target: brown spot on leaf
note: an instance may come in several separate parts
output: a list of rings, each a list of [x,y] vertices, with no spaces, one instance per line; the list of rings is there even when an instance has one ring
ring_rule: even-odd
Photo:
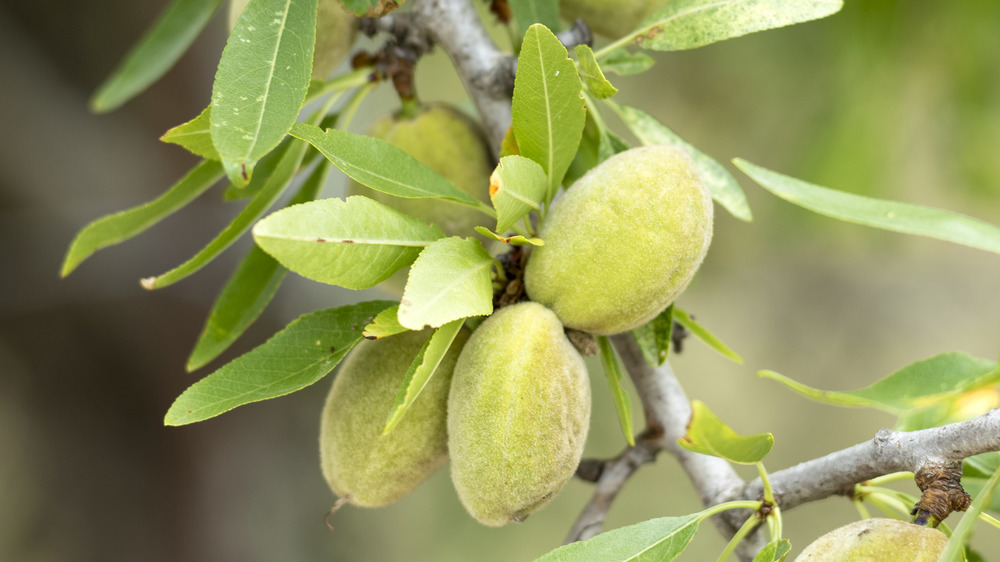
[[[490,179],[489,194],[491,198],[501,189],[501,182],[498,174],[496,170],[491,174]]]
[[[326,239],[322,238],[316,238],[316,240],[315,241],[319,243],[323,243],[327,241]]]

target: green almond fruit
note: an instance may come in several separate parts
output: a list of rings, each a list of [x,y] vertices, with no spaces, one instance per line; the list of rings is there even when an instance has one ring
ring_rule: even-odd
[[[819,538],[811,544],[796,558],[796,562],[814,561],[835,562],[936,562],[947,545],[948,537],[939,530],[892,519],[874,518],[855,522],[836,529]]]
[[[636,29],[644,19],[668,2],[670,0],[560,0],[560,8],[562,16],[570,21],[582,18],[595,33],[611,38],[623,37]]]
[[[451,476],[461,502],[472,516],[486,526],[500,526],[512,521],[521,521],[550,501],[573,475],[580,460],[589,426],[590,402],[589,380],[583,359],[567,338],[556,315],[541,304],[525,302],[500,309],[480,325],[470,338],[456,364],[448,405],[449,450],[451,455]]]
[[[613,156],[588,172],[554,203],[539,232],[545,246],[534,248],[525,271],[525,287],[530,298],[551,308],[566,327],[601,335],[617,334],[641,326],[664,310],[689,284],[706,254],[712,235],[713,210],[711,197],[686,153],[668,146],[650,146],[631,149]]]
[[[345,60],[357,37],[357,18],[344,8],[340,0],[318,0],[317,15],[316,40],[313,59],[312,78],[318,80],[325,80]],[[229,28],[233,29],[249,0],[231,0],[228,14]]]
[[[432,332],[426,330],[421,332],[407,332],[373,341],[362,341],[351,353],[339,370],[323,409],[320,436],[320,451],[322,471],[330,487],[335,494],[357,506],[376,507],[391,503],[409,493],[447,461],[446,403],[454,366],[462,346],[468,338],[468,332],[460,332],[432,377],[396,427],[387,435],[382,434],[395,399],[410,365]]]

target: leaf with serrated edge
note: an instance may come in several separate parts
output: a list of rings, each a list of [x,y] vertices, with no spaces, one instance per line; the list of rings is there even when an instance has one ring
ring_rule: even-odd
[[[668,357],[672,342],[673,318],[673,305],[671,305],[649,322],[631,331],[633,336],[648,363],[654,367],[662,365]]]
[[[513,246],[522,246],[527,245],[540,246],[544,246],[544,240],[536,237],[528,238],[521,235],[516,235],[508,237],[502,236],[482,226],[478,226],[473,229],[482,235]]]
[[[491,272],[494,260],[478,240],[451,237],[437,240],[422,251],[411,267],[400,305],[398,317],[401,325],[418,331],[426,326],[438,327],[455,320],[473,316],[484,316],[493,313]]]
[[[390,307],[378,314],[370,324],[365,327],[363,335],[366,339],[374,340],[398,334],[410,330],[398,323],[398,305]]]
[[[584,102],[581,96],[582,85],[574,63],[568,57],[566,49],[548,29],[539,24],[534,24],[526,32],[519,57],[513,97],[513,128],[521,154],[541,164],[548,178],[549,187],[548,200],[553,198],[579,146],[586,116]]]
[[[246,404],[289,394],[314,383],[331,371],[348,352],[363,339],[361,330],[376,314],[395,303],[388,301],[372,301],[338,308],[322,310],[301,316],[260,346],[234,360],[191,386],[176,399],[165,416],[164,425],[182,425],[205,420]]]
[[[839,11],[844,3],[840,0],[672,0],[645,19],[635,31],[629,35],[643,48],[665,51],[692,49],[716,42],[757,32],[823,18]],[[632,43],[623,39],[622,44]]]
[[[424,345],[410,366],[392,407],[382,434],[387,434],[394,429],[428,383],[462,327],[465,319],[460,319],[449,323],[436,330]]]
[[[648,70],[653,66],[655,60],[647,54],[642,52],[630,53],[624,49],[613,51],[613,52],[601,60],[602,66],[606,70],[623,76],[639,74]]]
[[[220,234],[194,256],[182,264],[159,276],[141,279],[142,286],[149,290],[163,288],[179,281],[196,272],[213,260],[239,238],[259,218],[271,207],[288,185],[297,171],[306,151],[308,145],[298,141],[282,158],[277,168],[264,187],[243,209]]]
[[[274,296],[288,271],[258,247],[254,245],[226,283],[215,302],[200,336],[188,360],[187,371],[194,371],[215,358],[232,344],[260,315]],[[327,162],[321,162],[291,200],[289,206],[315,199],[326,180],[330,168]]]
[[[743,359],[713,334],[700,324],[692,319],[690,315],[685,311],[674,305],[673,318],[697,337],[716,351],[728,358],[742,365]]]
[[[318,0],[251,0],[238,19],[220,59],[213,86],[211,108],[211,137],[230,179],[236,185],[244,185],[250,180],[256,161],[276,147],[298,116],[310,84]]]
[[[608,101],[608,105],[617,113],[628,127],[644,145],[667,145],[676,147],[688,153],[706,186],[714,199],[735,217],[748,222],[753,218],[745,194],[734,177],[719,163],[680,138],[672,131],[650,115],[634,107],[622,105]]]
[[[310,279],[352,289],[363,289],[372,287],[413,262],[424,247],[444,235],[439,228],[363,196],[353,196],[346,199],[325,199],[291,207],[273,213],[256,224],[252,233],[258,245],[290,270]]]
[[[143,91],[166,73],[189,47],[205,26],[222,0],[175,0],[163,12],[153,26],[131,50],[123,61],[98,89],[91,100],[90,107],[95,113],[113,110]]]
[[[698,513],[684,516],[656,518],[636,524],[601,533],[587,540],[564,545],[536,559],[535,562],[637,562],[646,561],[669,562],[677,558],[685,549],[696,533],[705,515]]]
[[[210,114],[211,106],[204,109],[199,115],[189,121],[170,129],[160,137],[160,141],[181,146],[190,152],[205,159],[219,161],[220,157],[212,142],[210,130]]]
[[[850,392],[825,391],[809,387],[770,370],[759,371],[758,376],[776,381],[806,398],[826,404],[850,407],[869,407],[899,415],[914,407],[924,407],[953,395],[963,393],[978,387],[1000,383],[1000,372],[997,368],[997,363],[986,359],[976,358],[960,352],[947,352],[919,361],[902,368],[866,387]]]
[[[538,211],[548,189],[547,179],[544,171],[540,165],[530,159],[520,156],[504,156],[490,177],[489,195],[497,213],[497,232],[505,232],[524,216],[533,210]]]
[[[692,414],[685,436],[678,439],[678,444],[690,451],[720,457],[738,464],[753,464],[761,461],[770,451],[773,446],[773,435],[769,433],[754,434],[745,436],[738,434],[711,412],[703,402],[695,400],[691,402]]]
[[[992,224],[956,213],[935,208],[856,195],[815,185],[759,167],[741,159],[735,159],[734,163],[753,180],[773,194],[787,201],[822,215],[844,221],[901,233],[929,237],[1000,254],[1000,228]]]
[[[607,99],[614,95],[619,91],[606,78],[603,73],[601,67],[598,63],[590,46],[584,44],[578,45],[574,48],[578,61],[578,68],[581,79],[593,96],[599,99]]]
[[[86,226],[76,235],[68,250],[63,262],[60,274],[63,278],[71,273],[81,262],[100,249],[123,242],[141,233],[189,203],[215,184],[223,175],[222,166],[216,161],[203,161],[194,168],[162,195],[151,202],[97,219]]]
[[[423,198],[436,197],[480,208],[484,205],[467,193],[463,192],[448,180],[400,149],[383,140],[334,129],[323,131],[317,127],[297,122],[291,129],[290,134],[311,144],[348,176],[367,187],[392,195],[405,198]]]
[[[617,412],[621,428],[630,446],[634,446],[634,439],[632,421],[632,410],[629,396],[622,386],[622,381],[624,377],[623,370],[618,357],[606,336],[598,336],[597,340],[601,355],[601,360]]]

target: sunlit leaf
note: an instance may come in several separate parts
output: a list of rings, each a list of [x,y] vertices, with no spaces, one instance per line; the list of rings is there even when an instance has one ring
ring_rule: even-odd
[[[1000,227],[956,213],[930,207],[860,196],[807,183],[763,168],[737,158],[734,163],[757,183],[778,197],[819,214],[840,220],[896,232],[930,237],[1000,254]]]
[[[521,156],[508,156],[501,158],[496,168],[490,177],[489,195],[497,212],[497,232],[504,232],[510,229],[514,223],[530,212],[539,210],[547,192],[548,185],[545,173],[540,164]]]
[[[494,260],[478,240],[452,237],[438,240],[427,246],[412,265],[399,309],[399,321],[405,327],[416,330],[429,326],[438,327],[455,320],[473,316],[484,316],[493,313],[491,273]]]
[[[191,386],[177,398],[165,416],[164,425],[183,425],[211,418],[242,405],[289,394],[314,383],[331,371],[348,352],[363,339],[362,330],[378,312],[394,304],[388,301],[372,301],[355,305],[317,311],[300,317],[263,344],[234,360]]]
[[[578,59],[578,68],[581,79],[593,96],[599,99],[607,99],[614,95],[619,91],[606,78],[603,73],[601,67],[598,63],[590,46],[584,44],[582,45],[577,45],[574,49]]]
[[[637,524],[601,533],[585,541],[576,542],[560,547],[537,559],[536,562],[669,562],[675,559],[683,552],[695,535],[704,516],[700,513],[678,517],[666,517],[653,519]]]
[[[713,349],[728,358],[738,363],[742,363],[742,358],[727,346],[719,339],[691,317],[687,312],[677,306],[673,306],[673,318],[697,337],[707,344]]]
[[[695,400],[691,402],[692,416],[688,424],[686,433],[677,443],[689,451],[720,457],[738,464],[753,464],[761,461],[770,451],[773,446],[773,435],[769,433],[746,435],[740,435],[714,415],[702,401]]]
[[[378,339],[398,334],[410,330],[398,323],[398,305],[384,310],[377,315],[370,324],[365,327],[363,335],[366,339]]]
[[[162,195],[151,202],[95,220],[82,229],[76,236],[70,246],[61,268],[60,275],[64,277],[70,273],[83,261],[99,249],[120,243],[141,233],[189,203],[215,184],[223,175],[222,167],[218,162],[204,161],[194,168]]]
[[[425,246],[444,235],[439,228],[363,196],[353,196],[346,199],[325,199],[282,209],[261,220],[253,229],[253,236],[258,245],[289,269],[307,278],[352,289],[364,289],[377,284],[414,261]]]
[[[617,412],[621,428],[630,446],[634,446],[634,432],[632,424],[632,411],[630,399],[623,386],[624,370],[617,355],[606,336],[598,336],[597,340],[601,356],[601,361]]]
[[[131,50],[122,62],[96,92],[90,102],[91,109],[96,112],[105,112],[115,109],[144,90],[167,72],[188,48],[204,27],[222,0],[174,0],[164,11],[153,26]]]

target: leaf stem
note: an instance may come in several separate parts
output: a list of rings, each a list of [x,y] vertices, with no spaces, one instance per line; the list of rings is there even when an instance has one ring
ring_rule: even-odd
[[[760,523],[755,513],[746,519],[744,523],[729,542],[718,558],[716,562],[723,562],[735,551],[738,546],[755,527]]]
[[[340,120],[339,118],[337,128],[342,131],[346,131],[359,107],[366,96],[376,87],[377,83],[368,83],[358,89],[342,110]]]
[[[336,77],[324,83],[322,88],[307,98],[305,105],[331,92],[342,91],[361,86],[371,83],[370,77],[375,67],[362,67],[350,73]]]

